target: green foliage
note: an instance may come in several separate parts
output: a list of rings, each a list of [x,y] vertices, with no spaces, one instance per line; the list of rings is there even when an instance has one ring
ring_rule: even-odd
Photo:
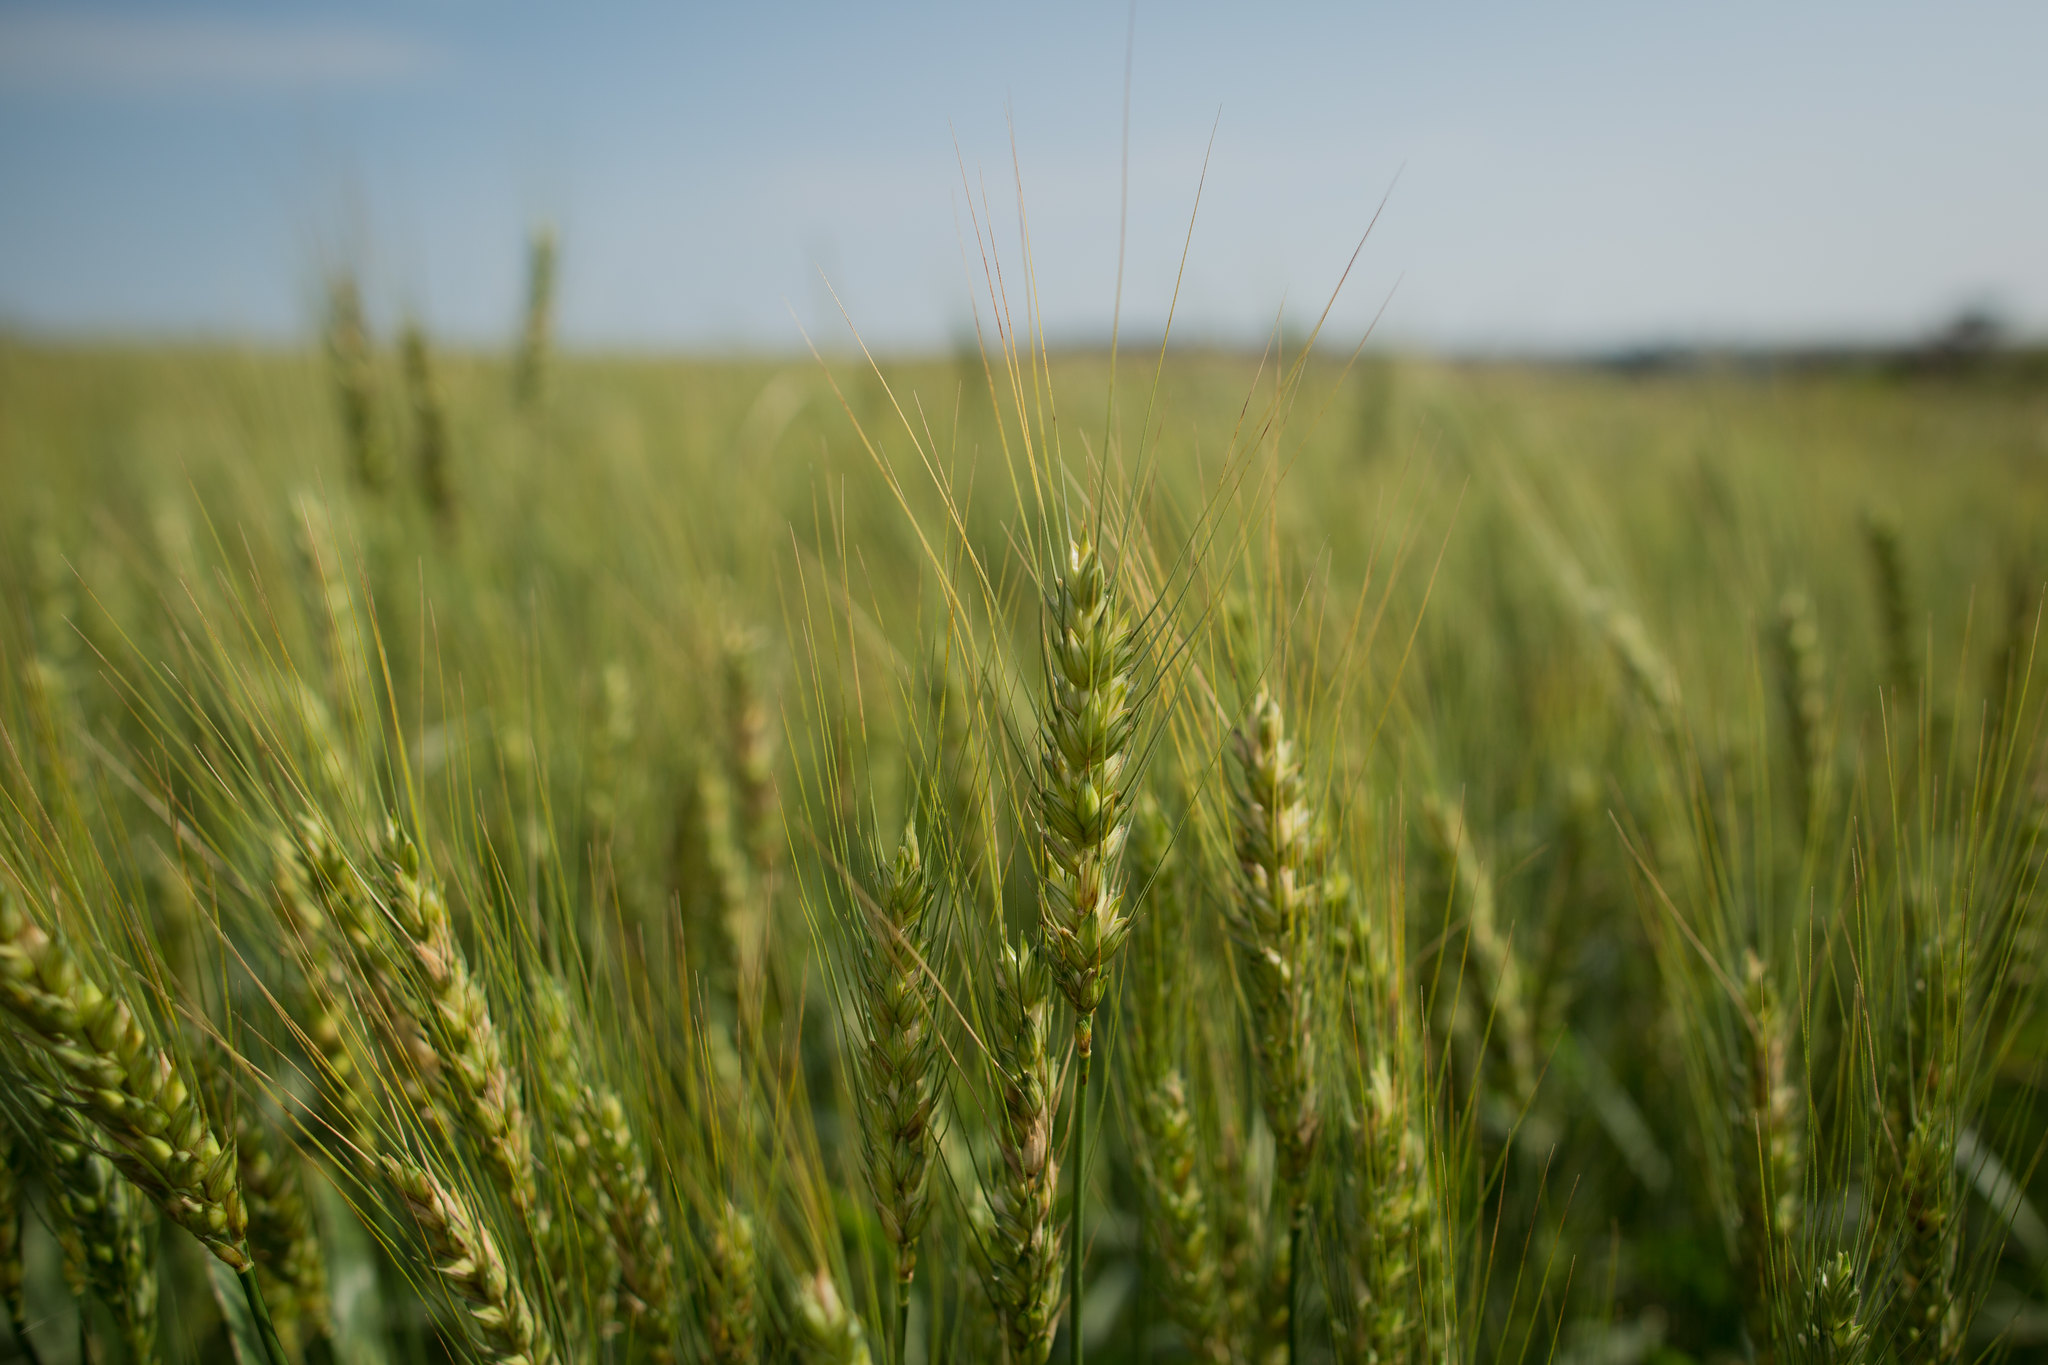
[[[336,287],[325,353],[0,349],[0,1235],[9,1326],[50,1358],[54,1321],[171,1361],[221,1359],[233,1324],[200,1285],[204,1254],[250,1260],[289,1359],[1043,1363],[1074,1319],[1095,1360],[1322,1361],[2026,1359],[2043,1307],[2048,785],[2036,651],[2048,491],[2040,394],[2017,386],[1830,373],[1668,375],[1175,352],[1135,387],[1096,356],[994,346],[984,362],[601,361],[551,353],[553,246],[538,238],[526,330],[511,361],[372,336],[352,284]]]

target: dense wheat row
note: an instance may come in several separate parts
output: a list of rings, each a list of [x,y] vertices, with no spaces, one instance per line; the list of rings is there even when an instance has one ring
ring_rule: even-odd
[[[1711,375],[1647,380],[1272,353],[1135,361],[1045,354],[995,294],[984,347],[949,364],[635,365],[551,353],[552,240],[539,240],[527,323],[509,364],[373,330],[352,282],[336,287],[324,355],[0,351],[0,1074],[0,1347],[29,1360],[647,1362],[1440,1361],[1964,1361],[2047,1346],[2047,775],[2036,653],[2048,520],[2048,392],[2014,383]]]

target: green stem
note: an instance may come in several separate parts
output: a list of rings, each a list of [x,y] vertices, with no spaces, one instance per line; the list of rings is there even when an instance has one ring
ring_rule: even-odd
[[[1070,1160],[1072,1189],[1068,1270],[1070,1312],[1068,1365],[1082,1365],[1083,1256],[1085,1249],[1083,1230],[1087,1112],[1087,1098],[1092,1056],[1092,1020],[1085,1019],[1077,1024],[1077,1073],[1074,1090],[1074,1117]]]
[[[896,1284],[896,1365],[903,1365],[907,1360],[907,1353],[910,1295],[910,1280],[899,1277]]]
[[[276,1331],[256,1278],[253,1262],[238,1272],[247,1303],[268,1359],[268,1365],[289,1365],[288,1357]]]
[[[1293,1201],[1290,1218],[1287,1300],[1287,1359],[1290,1365],[1296,1365],[1300,1359],[1299,1306],[1299,1294],[1301,1258],[1307,1211],[1306,1201],[1298,1196]]]

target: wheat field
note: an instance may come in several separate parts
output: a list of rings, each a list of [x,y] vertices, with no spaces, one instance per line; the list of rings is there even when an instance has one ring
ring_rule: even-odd
[[[418,329],[375,331],[344,280],[318,348],[0,346],[0,1072],[2,1351],[28,1361],[493,1362],[1884,1362],[2047,1358],[2048,768],[2037,644],[2048,561],[2048,382],[2025,363],[1926,373],[1874,362],[1635,373],[1313,349],[1054,351],[994,298],[979,347],[932,359],[607,359],[551,346],[552,240],[537,248],[528,324],[502,354],[441,347]]]

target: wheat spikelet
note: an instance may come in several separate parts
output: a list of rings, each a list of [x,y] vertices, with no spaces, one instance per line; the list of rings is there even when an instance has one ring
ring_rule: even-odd
[[[927,965],[931,951],[935,894],[913,826],[907,827],[893,859],[886,860],[872,906],[856,907],[869,931],[860,939],[863,1044],[859,1056],[863,1084],[860,1097],[867,1176],[884,1232],[894,1250],[899,1302],[905,1308],[916,1265],[918,1242],[930,1210],[928,1179],[934,1151],[938,1048],[933,1012],[938,990]]]
[[[813,1275],[802,1278],[795,1291],[791,1328],[802,1365],[871,1365],[872,1358],[860,1319],[844,1304],[831,1274],[822,1268]]]
[[[707,1239],[706,1307],[704,1325],[714,1365],[751,1365],[759,1359],[758,1324],[758,1259],[752,1220],[729,1200],[718,1209]]]
[[[1803,1096],[1791,1068],[1795,1021],[1786,1013],[1766,966],[1754,951],[1747,951],[1743,969],[1745,1019],[1739,1116],[1734,1138],[1741,1265],[1753,1343],[1760,1359],[1774,1358],[1771,1313],[1787,1283],[1800,1220],[1804,1183]]]
[[[9,888],[0,883],[0,1003],[20,1040],[35,1047],[60,1079],[64,1098],[103,1138],[106,1156],[174,1221],[198,1237],[214,1255],[238,1271],[247,1268],[246,1217],[232,1142],[223,1146],[171,1055],[151,1040],[127,1004],[92,981],[70,951],[29,918]]]
[[[387,826],[381,852],[381,898],[413,964],[428,1034],[442,1068],[441,1080],[507,1199],[523,1214],[533,1214],[538,1199],[531,1141],[518,1083],[505,1061],[503,1046],[484,995],[456,942],[445,901],[424,873],[417,847],[393,826]]]
[[[1053,1149],[1054,1073],[1049,1049],[1050,979],[1027,945],[1004,945],[996,965],[997,1026],[990,1032],[1001,1102],[996,1138],[1000,1161],[991,1179],[990,1208],[993,1224],[987,1237],[989,1289],[1008,1345],[1012,1365],[1042,1365],[1050,1352],[1059,1297],[1061,1246],[1052,1213],[1059,1172]]]
[[[471,1341],[489,1365],[549,1365],[557,1358],[552,1342],[513,1279],[479,1211],[409,1159],[387,1154],[380,1161],[385,1180],[411,1215],[437,1276],[464,1305]]]

